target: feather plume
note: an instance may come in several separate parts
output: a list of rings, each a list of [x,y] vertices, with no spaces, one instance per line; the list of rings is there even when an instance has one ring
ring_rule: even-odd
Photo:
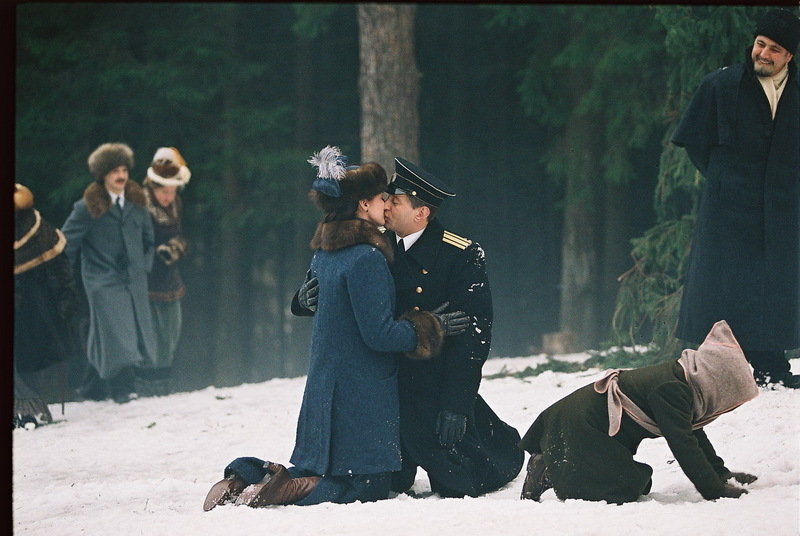
[[[307,160],[309,163],[318,168],[317,177],[322,178],[326,178],[339,180],[345,177],[346,167],[346,157],[342,155],[339,147],[331,146],[327,146]]]

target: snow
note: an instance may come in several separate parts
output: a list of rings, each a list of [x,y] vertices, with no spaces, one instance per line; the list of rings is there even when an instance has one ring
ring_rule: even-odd
[[[208,535],[213,534],[368,535],[606,535],[799,535],[800,527],[800,392],[784,389],[762,390],[757,398],[705,427],[709,438],[730,469],[759,476],[741,499],[703,500],[674,461],[663,439],[644,440],[636,457],[654,468],[652,493],[637,502],[621,506],[573,500],[560,502],[549,489],[539,503],[519,500],[525,469],[506,488],[479,498],[443,499],[431,494],[424,471],[419,471],[414,488],[422,498],[405,495],[374,503],[342,505],[281,506],[258,509],[225,505],[203,513],[202,504],[209,487],[221,478],[224,466],[238,456],[254,456],[286,464],[290,455],[305,378],[291,378],[229,388],[209,388],[157,398],[143,398],[121,406],[109,401],[68,403],[62,416],[60,404],[50,408],[56,422],[33,430],[15,429],[12,438],[13,472],[12,512],[15,535]],[[484,379],[479,391],[499,416],[524,433],[540,411],[572,391],[600,377],[600,369],[570,374],[547,372],[535,377]],[[542,356],[490,359],[483,368],[485,375],[534,367],[545,360]],[[791,361],[795,374],[800,368],[800,358]]]

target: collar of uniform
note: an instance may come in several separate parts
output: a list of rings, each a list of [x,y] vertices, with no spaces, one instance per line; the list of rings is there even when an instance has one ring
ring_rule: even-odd
[[[406,236],[402,238],[404,245],[405,250],[407,251],[416,243],[419,238],[424,232],[425,228]],[[396,242],[400,242],[398,241],[402,239],[399,236],[395,235]]]
[[[436,257],[441,246],[444,229],[438,219],[436,218],[429,222],[424,231],[414,244],[413,248],[408,250],[407,255],[410,256],[424,268],[429,269],[434,263]]]

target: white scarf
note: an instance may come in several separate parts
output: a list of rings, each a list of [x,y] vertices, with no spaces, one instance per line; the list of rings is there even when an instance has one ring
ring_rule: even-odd
[[[757,77],[760,82],[769,102],[773,120],[775,117],[778,103],[786,84],[784,83],[788,77],[788,68],[784,67],[780,72],[773,76],[769,77]]]

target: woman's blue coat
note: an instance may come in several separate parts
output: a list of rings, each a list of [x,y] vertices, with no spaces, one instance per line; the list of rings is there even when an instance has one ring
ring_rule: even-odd
[[[295,466],[322,475],[372,474],[399,470],[400,466],[399,411],[397,377],[399,352],[412,352],[418,343],[415,328],[409,320],[394,320],[395,294],[393,279],[385,257],[392,253],[376,226],[361,220],[348,220],[320,224],[312,244],[317,249],[311,262],[310,273],[319,279],[319,294],[317,310],[313,320],[310,366],[298,421],[295,448],[290,461]]]

